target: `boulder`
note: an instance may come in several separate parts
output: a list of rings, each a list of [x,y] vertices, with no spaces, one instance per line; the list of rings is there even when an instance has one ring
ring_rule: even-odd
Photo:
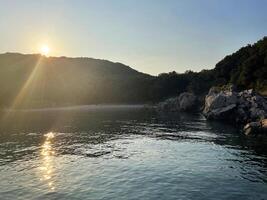
[[[157,105],[157,109],[158,111],[171,112],[175,112],[180,110],[179,103],[179,101],[177,97],[173,98],[170,98],[162,102]]]
[[[265,134],[266,136],[267,132],[267,119],[264,119],[258,122],[251,122],[245,125],[243,129],[244,134],[247,135],[254,135]]]
[[[210,119],[224,119],[231,120],[233,118],[233,114],[232,116],[233,111],[236,107],[236,105],[235,104],[231,104],[229,105],[215,109],[214,109],[208,113],[207,118]]]
[[[195,95],[191,93],[187,92],[180,94],[178,98],[179,103],[179,107],[181,111],[189,111],[194,110],[197,106],[197,99]]]
[[[230,87],[219,90],[218,88],[211,88],[208,94],[205,98],[205,106],[203,112],[204,116],[208,119],[217,119],[230,121],[233,123],[245,124],[251,122],[256,122],[263,119],[267,118],[267,103],[266,99],[258,94],[252,89],[239,92],[236,91],[235,87]]]
[[[171,112],[190,111],[196,111],[199,107],[199,105],[196,97],[194,94],[187,92],[183,92],[185,93],[182,93],[177,97],[170,98],[162,102],[157,105],[157,109],[158,111]]]
[[[267,119],[265,119],[261,121],[261,127],[263,132],[267,134]]]
[[[213,88],[212,87],[208,94],[205,98],[205,106],[203,112],[204,116],[208,119],[214,119],[231,120],[232,116],[233,113],[237,106],[238,101],[238,97],[236,92],[231,89],[229,90],[225,90],[219,91]]]

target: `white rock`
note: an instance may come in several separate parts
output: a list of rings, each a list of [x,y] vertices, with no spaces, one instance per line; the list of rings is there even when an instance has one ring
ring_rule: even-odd
[[[231,120],[232,122],[245,123],[252,121],[256,121],[267,117],[267,101],[261,96],[255,93],[252,89],[243,91],[238,93],[234,91],[224,90],[219,92],[214,89],[211,89],[205,99],[205,107],[203,111],[204,116],[208,119],[214,119]]]

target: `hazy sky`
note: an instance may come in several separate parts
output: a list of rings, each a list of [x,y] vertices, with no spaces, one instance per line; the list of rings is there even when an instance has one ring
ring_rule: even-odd
[[[216,63],[226,55],[235,51],[246,44],[255,42],[267,34],[267,0],[42,0],[0,0],[0,53],[9,52],[34,53],[39,51],[40,45],[47,44],[51,49],[51,56],[85,56],[110,60],[124,63],[140,71],[152,74],[171,71],[183,72],[188,69],[198,71],[204,68],[213,68]]]

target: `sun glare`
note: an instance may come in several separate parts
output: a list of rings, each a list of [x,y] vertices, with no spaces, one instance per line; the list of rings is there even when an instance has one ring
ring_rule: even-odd
[[[40,53],[45,56],[49,56],[48,55],[50,51],[50,47],[49,49],[48,45],[42,45],[40,49]]]

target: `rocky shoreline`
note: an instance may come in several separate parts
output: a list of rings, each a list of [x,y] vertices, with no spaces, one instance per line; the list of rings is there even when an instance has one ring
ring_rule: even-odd
[[[252,89],[248,90],[239,91],[232,85],[219,88],[217,87],[212,87],[209,92],[201,102],[201,98],[197,98],[194,94],[186,92],[181,94],[177,97],[171,98],[165,101],[158,104],[157,109],[164,112],[201,112],[205,116],[207,120],[219,120],[225,122],[231,123],[240,126],[244,126],[243,130],[246,135],[267,134],[267,100],[262,96],[257,93]]]
[[[199,99],[193,93],[185,92],[183,93],[182,93],[177,97],[170,98],[162,102],[157,105],[157,110],[160,112],[182,112],[186,111],[193,112],[199,112],[201,103]]]

